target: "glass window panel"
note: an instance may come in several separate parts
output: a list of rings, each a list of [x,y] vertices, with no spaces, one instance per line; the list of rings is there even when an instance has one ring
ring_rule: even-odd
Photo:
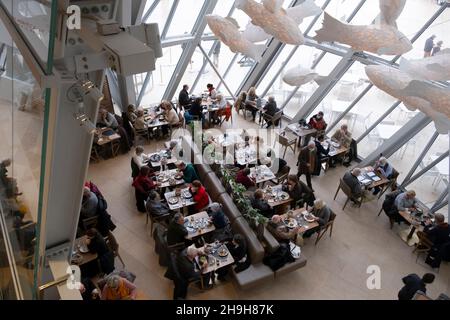
[[[449,158],[447,157],[425,173],[411,184],[407,186],[407,190],[415,190],[420,200],[428,206],[431,207],[439,197],[448,187],[448,178]],[[433,145],[427,153],[414,174],[416,174],[442,154],[448,150],[449,143],[449,139],[448,135],[439,135]],[[433,124],[430,125],[434,128]]]
[[[167,0],[161,0],[156,7],[148,19],[147,19],[146,23],[158,23],[160,34],[163,30],[168,16],[173,3],[173,1]],[[151,0],[147,2],[152,2]]]
[[[149,84],[147,87],[141,103],[141,105],[147,105],[159,103],[161,100],[169,82],[177,64],[181,55],[183,49],[181,44],[176,46],[169,47],[167,48],[163,48],[163,57],[157,59],[156,64],[156,70],[152,73]]]
[[[191,33],[194,25],[197,19],[197,17],[204,3],[204,0],[181,0],[178,5],[171,23],[167,33],[167,37],[172,37]]]

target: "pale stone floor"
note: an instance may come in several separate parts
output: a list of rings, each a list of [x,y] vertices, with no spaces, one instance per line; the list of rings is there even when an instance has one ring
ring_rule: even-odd
[[[316,247],[312,238],[306,241],[302,251],[308,260],[307,266],[278,279],[248,291],[242,291],[236,288],[232,281],[217,284],[212,290],[201,292],[194,288],[189,289],[188,299],[396,299],[398,290],[402,287],[401,278],[410,273],[421,274],[432,271],[423,261],[423,255],[416,264],[416,255],[412,253],[413,248],[406,245],[397,234],[402,227],[396,225],[390,231],[388,219],[383,213],[377,217],[383,199],[363,204],[362,208],[356,208],[349,204],[344,211],[341,210],[346,197],[341,193],[333,200],[339,179],[345,172],[346,167],[337,167],[318,177],[313,178],[313,186],[317,197],[324,199],[337,215],[332,237],[325,236]],[[109,211],[118,227],[114,232],[120,245],[120,253],[126,264],[126,268],[137,275],[136,285],[147,294],[150,299],[172,299],[172,282],[164,277],[165,268],[159,266],[158,257],[154,251],[154,242],[150,234],[150,228],[145,226],[145,217],[136,210],[130,174],[130,154],[90,165],[88,178],[98,185],[108,201]],[[450,269],[448,264],[443,263],[434,283],[428,286],[428,294],[435,299],[440,293],[450,293]],[[381,273],[381,288],[377,290],[368,290],[366,284],[367,268],[372,265],[380,266]],[[225,124],[222,128],[256,128],[256,125],[245,120],[240,116],[234,116],[234,125]],[[163,147],[163,141],[153,142],[145,145],[146,152],[156,151]],[[285,158],[291,167],[295,168],[296,158],[289,149]],[[115,265],[121,268],[121,264],[117,261]]]

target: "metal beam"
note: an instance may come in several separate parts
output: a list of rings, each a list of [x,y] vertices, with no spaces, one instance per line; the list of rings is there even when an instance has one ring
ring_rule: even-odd
[[[186,43],[186,47],[184,48],[178,63],[174,71],[162,99],[171,100],[175,93],[189,64],[197,46],[201,41],[202,35],[206,26],[206,22],[205,15],[212,13],[218,1],[219,0],[211,0],[209,1],[205,1],[201,10],[194,25],[193,30],[191,33],[195,35],[194,39],[188,43]]]
[[[220,74],[219,70],[216,67],[209,57],[204,49],[202,48],[201,44],[198,44],[198,46],[205,58],[211,66],[217,75],[221,80],[224,84],[227,90],[234,101],[237,99],[235,97],[224,80]]]
[[[432,211],[436,208],[443,202],[445,202],[449,192],[447,187],[443,192],[442,192],[440,196],[433,205],[431,209]]]
[[[446,151],[446,152],[441,155],[436,159],[426,166],[411,178],[407,183],[403,184],[402,183],[402,187],[405,187],[409,185],[420,177],[426,172],[442,161],[447,157],[449,156],[449,150]]]
[[[142,86],[137,99],[136,100],[136,108],[138,108],[139,107],[141,103],[147,87],[149,83],[151,76],[151,72],[147,72]]]
[[[387,159],[400,149],[405,143],[411,139],[416,135],[431,122],[431,119],[422,113],[419,113],[395,133],[390,139],[386,140],[383,144],[362,160],[359,166],[363,167],[371,164],[378,159],[381,152]]]
[[[402,102],[403,101],[397,101],[379,118],[357,139],[356,138],[356,143],[358,143],[362,141],[371,131],[375,129],[375,127],[383,121],[387,116],[393,112],[393,110],[397,108]]]
[[[403,185],[409,181],[409,180],[417,169],[424,158],[429,151],[436,140],[438,138],[439,134],[436,130],[421,153],[404,179],[401,185]]]
[[[231,70],[234,64],[239,56],[239,55],[240,54],[236,53],[230,62],[228,66],[223,75],[223,77],[225,80],[227,76]],[[217,90],[219,90],[220,86],[224,83],[221,81],[220,81],[217,87]]]
[[[145,13],[142,18],[142,22],[146,22],[156,8],[157,6],[160,2],[160,0],[154,0],[150,7],[149,8]]]
[[[446,200],[444,201],[431,210],[432,213],[435,213],[444,207],[448,205],[448,201],[450,200]],[[450,218],[450,214],[448,211],[447,219],[447,221],[449,216]],[[450,212],[450,207],[449,210]]]
[[[202,66],[194,82],[191,87],[190,91],[191,95],[194,91],[207,65],[207,60],[205,59],[204,58]],[[207,56],[211,56],[219,43],[220,43],[220,40],[216,39],[213,44]],[[235,5],[233,2],[233,4],[229,11],[227,15],[227,17],[231,17],[235,10]],[[220,85],[222,82],[217,86],[217,90],[218,90]],[[233,60],[235,61],[234,57],[232,61],[233,64]],[[203,40],[203,35],[202,37],[202,42]],[[231,62],[230,64],[229,68],[231,66]]]
[[[161,39],[165,39],[167,35],[169,29],[174,16],[179,3],[179,0],[172,0],[174,1],[171,7],[169,14],[167,18],[163,29],[161,35]]]

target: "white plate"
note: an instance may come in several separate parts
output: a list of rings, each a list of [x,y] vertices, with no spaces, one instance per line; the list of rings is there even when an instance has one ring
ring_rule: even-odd
[[[178,203],[179,201],[178,197],[173,197],[168,199],[169,204],[172,204],[173,205]]]

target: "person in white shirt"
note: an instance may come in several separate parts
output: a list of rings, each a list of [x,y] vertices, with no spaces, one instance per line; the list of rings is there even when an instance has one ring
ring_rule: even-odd
[[[215,100],[217,97],[217,92],[213,85],[214,84],[207,84],[207,88],[209,93],[209,97],[213,100]]]
[[[147,162],[149,158],[149,156],[148,155],[144,153],[144,149],[142,146],[138,146],[135,148],[135,152],[133,156],[133,160],[135,164],[139,167],[139,169],[147,163],[144,162]]]

